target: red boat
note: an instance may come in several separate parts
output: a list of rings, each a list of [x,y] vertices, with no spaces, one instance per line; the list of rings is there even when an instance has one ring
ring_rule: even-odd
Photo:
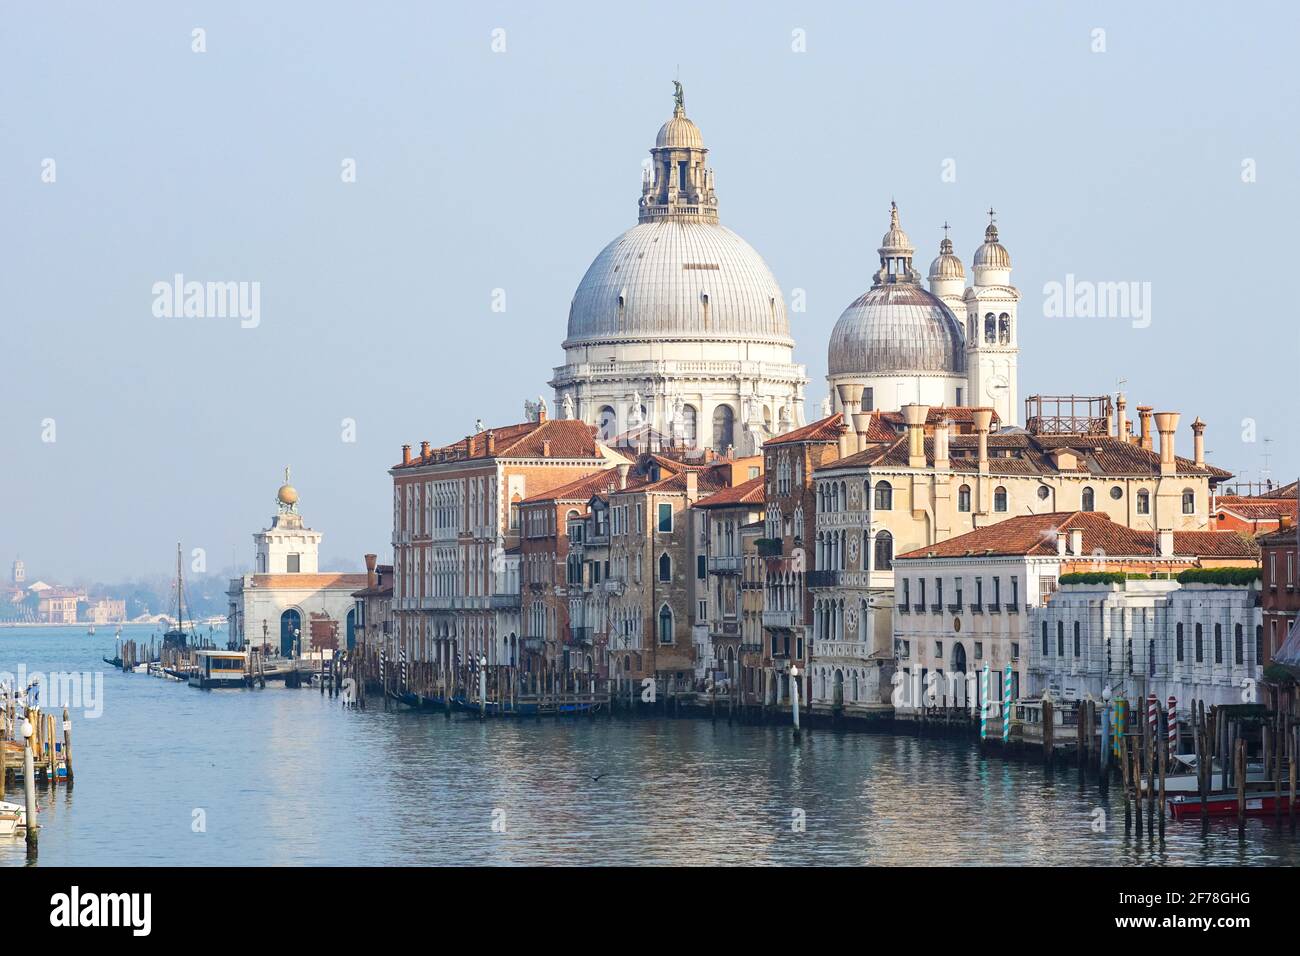
[[[1284,814],[1289,813],[1289,797],[1273,792],[1246,792],[1245,811],[1248,817],[1273,816],[1277,807]],[[1239,813],[1236,793],[1217,793],[1209,796],[1206,802],[1208,817],[1236,817]],[[1201,814],[1201,801],[1198,795],[1180,795],[1167,799],[1169,810],[1175,820],[1186,818],[1199,818]]]

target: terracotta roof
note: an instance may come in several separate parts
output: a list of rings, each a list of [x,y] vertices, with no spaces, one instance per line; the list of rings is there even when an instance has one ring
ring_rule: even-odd
[[[1240,517],[1252,520],[1277,520],[1286,515],[1293,516],[1297,515],[1297,504],[1296,499],[1277,498],[1267,499],[1239,496],[1220,496],[1215,499],[1215,509],[1229,512]]]
[[[748,505],[762,505],[765,500],[765,476],[760,475],[741,484],[721,490],[696,503],[696,508],[709,508]]]
[[[1005,432],[987,437],[990,475],[1042,475],[1075,474],[1104,477],[1157,477],[1160,472],[1160,457],[1155,452],[1111,436],[1037,436],[1024,432]],[[903,435],[887,446],[878,446],[823,465],[818,471],[878,465],[890,467],[908,467],[908,442]],[[952,435],[949,439],[949,463],[953,472],[978,472],[978,435]],[[1204,475],[1216,480],[1231,477],[1231,473],[1211,466],[1197,467],[1192,460],[1179,457],[1176,461],[1178,475]],[[1058,467],[1053,457],[1061,452],[1072,452],[1077,459],[1075,467]],[[924,450],[927,466],[933,466],[933,437],[925,437]]]
[[[1057,532],[1079,529],[1083,532],[1082,550],[1084,558],[1100,550],[1109,559],[1157,556],[1158,543],[1153,532],[1132,529],[1111,520],[1104,514],[1096,512],[1055,512],[1012,517],[998,523],[903,554],[900,558],[988,556],[1053,556],[1057,554]],[[1229,531],[1174,531],[1173,549],[1175,556],[1257,559],[1259,550],[1248,537]]]
[[[582,477],[553,489],[527,498],[519,503],[524,505],[551,501],[580,501],[585,502],[600,494],[617,489],[619,478],[617,468],[607,468]],[[644,482],[629,474],[628,483],[630,488]]]
[[[836,413],[832,415],[763,442],[765,447],[802,442],[836,442],[844,429],[842,413]]]
[[[994,409],[981,406],[930,406],[925,425],[931,426],[947,421],[957,424],[973,424],[975,411],[984,410],[992,412],[991,430],[995,431],[1001,426],[1001,420]],[[902,411],[885,411],[878,413],[884,421],[894,427],[896,432],[907,427]]]
[[[639,490],[650,492],[686,492],[688,473],[695,473],[697,481],[697,489],[702,493],[713,493],[728,487],[720,470],[710,469],[696,469],[692,468],[663,478],[656,482],[645,484]]]
[[[1297,482],[1293,481],[1276,489],[1261,494],[1257,497],[1264,499],[1281,498],[1286,498],[1293,499],[1297,498]]]
[[[549,420],[541,422],[525,422],[477,433],[452,444],[431,450],[427,459],[414,454],[409,463],[398,463],[394,468],[412,468],[447,460],[487,459],[487,436],[494,437],[494,458],[603,458],[597,447],[595,427],[578,420]],[[543,443],[550,441],[549,456],[543,456]]]
[[[282,589],[328,589],[341,588],[356,589],[368,586],[368,576],[364,573],[327,573],[289,573],[255,574],[251,576],[253,588]]]

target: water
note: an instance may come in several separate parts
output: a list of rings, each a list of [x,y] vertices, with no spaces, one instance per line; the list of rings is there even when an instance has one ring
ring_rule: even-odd
[[[81,628],[0,628],[0,670],[97,671],[103,674],[103,716],[93,720],[73,712],[74,788],[41,791],[41,865],[534,864],[1016,864],[1297,864],[1299,839],[1287,826],[1252,819],[1240,839],[1234,822],[1215,822],[1204,838],[1199,823],[1169,824],[1165,840],[1125,834],[1122,803],[1115,788],[1104,801],[1093,784],[1080,785],[1076,772],[980,758],[968,742],[814,730],[795,748],[789,727],[753,727],[701,720],[547,719],[519,723],[381,710],[351,711],[313,689],[199,691],[183,684],[114,671],[100,660],[114,648],[111,628],[90,639]],[[0,837],[0,863],[23,862],[24,843]],[[1098,807],[1109,815],[1105,833],[1092,830]],[[124,635],[148,642],[149,628],[129,628]],[[805,832],[794,831],[797,810],[804,814]]]

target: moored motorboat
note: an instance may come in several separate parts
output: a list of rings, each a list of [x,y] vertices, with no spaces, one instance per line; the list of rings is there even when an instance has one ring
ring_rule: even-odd
[[[14,835],[17,831],[26,829],[27,811],[23,805],[9,802],[0,801],[0,836]]]
[[[1245,796],[1245,814],[1252,817],[1271,816],[1279,809],[1283,813],[1289,812],[1289,797],[1280,795],[1275,791],[1248,792]],[[1210,817],[1234,817],[1238,815],[1238,798],[1236,792],[1216,792],[1209,795],[1205,803],[1206,815]],[[1179,795],[1168,799],[1168,809],[1175,820],[1201,816],[1202,802],[1198,795]]]

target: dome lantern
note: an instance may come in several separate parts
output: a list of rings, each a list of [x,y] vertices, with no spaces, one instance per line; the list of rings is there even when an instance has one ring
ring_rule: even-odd
[[[976,285],[1004,285],[1009,284],[1012,265],[1009,253],[999,240],[995,211],[991,207],[989,213],[990,221],[985,232],[985,241],[977,250],[973,259]]]
[[[658,131],[650,165],[643,175],[642,194],[639,204],[639,222],[664,220],[718,222],[717,204],[712,170],[706,166],[707,150],[704,146],[700,129],[685,115],[683,87],[675,79],[674,108],[671,118]]]

